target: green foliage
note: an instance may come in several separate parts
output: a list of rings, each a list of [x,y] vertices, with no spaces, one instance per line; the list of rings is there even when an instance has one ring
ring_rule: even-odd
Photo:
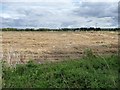
[[[87,48],[84,52],[85,58],[91,59],[96,57],[96,55],[94,55],[93,51],[91,49]]]
[[[17,28],[0,28],[0,31],[119,31],[120,29],[120,28],[105,28],[107,29],[100,28],[96,28],[92,27],[88,28],[84,28],[80,27],[82,28],[63,28],[55,29],[41,28],[36,29],[32,28],[19,29]]]
[[[17,65],[17,66],[13,68],[8,68],[10,67],[3,68],[3,87],[6,87],[11,88],[9,87],[16,88],[14,87],[29,88],[33,87],[36,88],[117,88],[118,82],[118,73],[119,67],[118,62],[118,58],[116,55],[108,56],[103,56],[105,57],[99,56],[95,56],[91,50],[89,49],[88,49],[85,51],[86,55],[84,58],[76,60],[69,60],[61,62],[50,63],[42,64],[38,64],[35,62],[31,61],[26,64]]]

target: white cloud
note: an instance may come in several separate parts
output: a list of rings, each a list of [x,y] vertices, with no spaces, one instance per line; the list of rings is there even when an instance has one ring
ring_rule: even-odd
[[[98,22],[98,26],[101,27],[113,27],[117,26],[116,19],[117,21],[117,3],[113,3],[112,1],[117,1],[115,0],[107,0],[111,2],[101,2],[103,3],[97,2],[100,0],[94,0],[97,1],[96,2],[89,0],[85,1],[87,0],[20,0],[18,3],[18,0],[2,0],[3,4],[3,10],[1,15],[0,16],[3,20],[3,21],[2,25],[6,27],[46,27],[51,28],[70,27],[81,27],[85,26],[89,27],[91,26],[95,26],[95,23]],[[11,3],[14,2],[16,3]],[[41,3],[38,3],[39,2]]]
[[[6,19],[6,18],[10,18],[12,17],[8,14],[0,14],[0,17],[2,17]]]
[[[72,0],[18,0],[20,1],[16,0],[0,0],[2,2],[58,2],[67,3],[71,1]]]
[[[2,2],[64,2],[64,3],[72,1],[72,0],[18,0],[20,1],[16,0],[0,0]],[[119,2],[119,0],[73,0],[74,1],[87,2]]]
[[[119,2],[119,0],[80,0],[83,2]]]
[[[27,15],[17,14],[12,14],[2,13],[1,15],[0,13],[0,17],[7,19],[18,19],[22,17],[25,17]]]

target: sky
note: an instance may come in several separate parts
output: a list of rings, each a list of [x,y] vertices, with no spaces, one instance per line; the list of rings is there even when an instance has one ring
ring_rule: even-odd
[[[118,26],[118,1],[120,0],[0,0],[0,27],[7,28],[7,27],[14,28],[71,28],[90,27],[111,28],[117,28]]]

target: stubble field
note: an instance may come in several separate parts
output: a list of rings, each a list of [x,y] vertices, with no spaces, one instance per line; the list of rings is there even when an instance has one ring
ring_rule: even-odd
[[[59,61],[67,59],[76,59],[82,57],[84,54],[84,50],[88,48],[92,49],[94,53],[101,54],[105,54],[103,55],[117,53],[118,51],[118,34],[117,32],[103,31],[96,32],[94,31],[87,32],[83,31],[79,32],[46,32],[22,31],[5,31],[3,32],[2,33],[2,41],[3,59],[5,60],[9,63],[13,63],[12,64],[20,62],[20,63],[24,63],[29,60],[31,59],[36,61],[40,63],[47,62],[45,61],[50,61],[54,62],[55,61]]]

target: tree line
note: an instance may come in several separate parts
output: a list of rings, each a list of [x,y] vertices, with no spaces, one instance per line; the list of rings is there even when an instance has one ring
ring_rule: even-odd
[[[17,28],[1,28],[0,31],[119,31],[120,29],[120,28],[97,28],[92,27],[88,28],[65,28],[55,29],[41,28],[36,29],[32,28],[19,29]]]

